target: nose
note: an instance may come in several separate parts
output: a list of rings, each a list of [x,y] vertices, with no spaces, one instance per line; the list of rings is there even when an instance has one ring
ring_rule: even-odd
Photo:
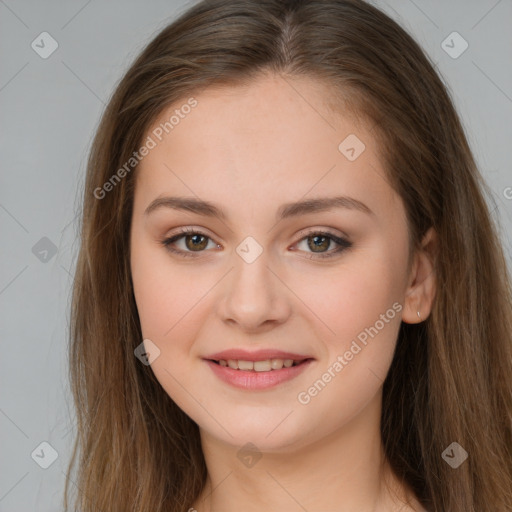
[[[218,314],[224,322],[234,325],[245,332],[263,332],[284,323],[289,317],[291,312],[290,289],[274,269],[270,267],[264,251],[256,260],[251,263],[246,262],[235,253],[234,258],[234,268],[229,272],[224,281],[221,290],[222,295],[218,303]]]

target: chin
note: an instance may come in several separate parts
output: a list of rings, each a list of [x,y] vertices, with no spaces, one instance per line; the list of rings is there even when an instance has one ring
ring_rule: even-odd
[[[214,437],[222,442],[233,446],[239,449],[250,443],[262,452],[284,453],[293,451],[308,442],[306,435],[311,429],[305,429],[304,424],[297,424],[298,418],[291,419],[296,414],[289,411],[284,413],[280,411],[279,414],[272,414],[264,419],[260,416],[256,422],[248,416],[246,420],[240,420],[239,411],[234,419],[224,415],[221,423],[225,430],[215,422],[209,421],[204,425],[196,421],[201,431],[206,431],[210,437]]]

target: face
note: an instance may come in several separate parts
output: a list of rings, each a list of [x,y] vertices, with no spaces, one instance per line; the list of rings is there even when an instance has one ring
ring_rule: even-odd
[[[392,359],[408,285],[408,232],[403,204],[386,180],[375,141],[365,124],[327,110],[324,100],[330,91],[314,80],[265,76],[244,87],[209,89],[195,97],[195,107],[183,109],[178,123],[166,134],[161,127],[186,101],[166,109],[147,133],[156,143],[138,166],[134,200],[130,254],[134,291],[146,348],[150,353],[155,344],[160,353],[150,365],[161,385],[178,406],[197,423],[203,433],[236,447],[250,442],[267,451],[284,451],[319,440],[347,426],[378,400]],[[315,201],[337,198],[323,207]],[[188,198],[187,204],[163,198]]]

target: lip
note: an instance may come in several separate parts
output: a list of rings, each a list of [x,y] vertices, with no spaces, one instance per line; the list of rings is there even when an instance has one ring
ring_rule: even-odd
[[[229,367],[224,367],[211,360],[205,360],[216,376],[224,382],[239,389],[252,390],[262,390],[272,388],[290,380],[296,377],[307,369],[314,359],[308,359],[297,365],[287,368],[283,367],[282,369],[261,372],[236,370]]]
[[[222,359],[227,361],[228,359],[250,361],[259,361],[269,359],[292,359],[296,361],[301,361],[307,359],[314,359],[312,356],[270,349],[261,349],[254,351],[249,351],[241,349],[231,349],[209,355],[202,359],[213,360],[218,361]]]

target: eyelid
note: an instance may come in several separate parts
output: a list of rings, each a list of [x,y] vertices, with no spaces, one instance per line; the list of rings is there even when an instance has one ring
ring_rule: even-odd
[[[299,231],[294,235],[294,238],[300,236],[301,238],[297,241],[301,241],[303,238],[313,234],[322,233],[329,236],[336,237],[344,239],[348,242],[350,242],[350,238],[349,235],[338,229],[330,227],[313,227],[311,228],[306,228]]]

